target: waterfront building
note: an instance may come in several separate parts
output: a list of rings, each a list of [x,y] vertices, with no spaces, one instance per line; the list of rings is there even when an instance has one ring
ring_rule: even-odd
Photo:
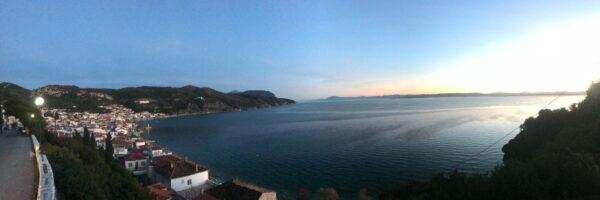
[[[153,170],[153,177],[156,182],[164,184],[173,190],[178,193],[189,190],[208,187],[209,173],[208,169],[191,161],[185,160],[175,155],[167,155],[165,156],[156,157],[152,159],[154,167]]]
[[[151,152],[152,158],[157,157],[163,156],[167,155],[167,154],[162,147],[154,146],[150,148]]]

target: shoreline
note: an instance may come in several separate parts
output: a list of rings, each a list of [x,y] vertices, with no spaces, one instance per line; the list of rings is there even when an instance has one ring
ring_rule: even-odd
[[[258,107],[242,109],[237,109],[222,111],[218,111],[200,112],[196,112],[177,114],[169,114],[171,115],[164,114],[166,115],[162,117],[158,117],[151,119],[146,119],[137,121],[148,121],[166,119],[171,119],[181,117],[197,115],[203,115],[220,114],[225,113],[242,112],[246,111],[259,110],[272,108],[286,106],[297,104],[298,103],[289,103],[291,104],[272,105],[274,106]]]

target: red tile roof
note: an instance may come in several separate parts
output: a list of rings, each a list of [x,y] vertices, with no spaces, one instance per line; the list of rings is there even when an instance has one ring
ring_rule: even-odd
[[[171,199],[171,197],[173,193],[172,191],[168,190],[166,186],[160,183],[156,184],[155,184],[147,186],[148,189],[151,194],[155,199],[156,200],[166,200]]]
[[[153,150],[161,150],[164,148],[160,147],[154,146],[150,149]]]
[[[132,152],[134,153],[131,153],[125,156],[124,159],[126,161],[144,160],[147,158],[142,154],[137,152]]]
[[[131,146],[133,143],[132,142],[127,140],[128,139],[121,138],[118,138],[114,139],[112,143],[115,144],[117,144],[127,146]]]
[[[208,169],[200,165],[190,161],[182,159],[180,157],[173,155],[164,156],[153,158],[154,163],[156,167],[155,170],[160,174],[165,177],[172,178],[170,179],[182,177],[194,174],[208,170]]]
[[[134,149],[129,152],[135,153],[139,153],[143,154],[143,151],[139,149]]]

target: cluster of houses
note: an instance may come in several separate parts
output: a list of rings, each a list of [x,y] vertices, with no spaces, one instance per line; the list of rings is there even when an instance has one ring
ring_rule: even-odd
[[[64,136],[68,137],[72,136],[75,131],[79,132],[83,131],[83,127],[87,127],[91,132],[105,135],[108,133],[122,135],[127,135],[131,133],[139,133],[140,130],[135,130],[138,121],[147,120],[163,117],[166,115],[159,113],[154,113],[144,112],[138,113],[121,105],[115,104],[113,105],[99,106],[109,112],[103,113],[75,112],[70,112],[64,109],[41,110],[45,113],[45,119],[47,123],[47,130],[59,136]]]
[[[140,137],[141,133],[150,129],[140,124],[140,121],[153,119],[165,116],[161,114],[146,113],[137,113],[120,105],[111,105],[103,107],[111,112],[104,113],[90,113],[68,112],[64,110],[45,110],[46,115],[47,129],[50,133],[60,137],[71,137],[77,132],[82,133],[85,126],[95,137],[98,148],[105,148],[105,139],[109,133],[112,137],[111,141],[114,149],[114,157],[122,163],[123,167],[142,180],[148,180],[152,183],[147,187],[153,197],[157,200],[183,199],[200,200],[210,200],[249,199],[272,200],[277,199],[276,192],[245,183],[235,179],[224,182],[209,174],[209,169],[197,163],[179,156],[157,145],[152,141]]]

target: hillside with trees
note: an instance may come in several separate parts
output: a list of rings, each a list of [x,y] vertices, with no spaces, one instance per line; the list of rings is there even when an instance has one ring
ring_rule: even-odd
[[[36,94],[41,95],[48,98],[48,105],[52,107],[80,111],[100,112],[103,110],[98,106],[114,103],[120,104],[139,112],[141,111],[156,112],[171,114],[206,113],[251,109],[268,107],[295,103],[293,100],[278,98],[274,96],[254,95],[245,93],[233,94],[228,94],[220,92],[210,88],[204,87],[187,86],[178,88],[174,87],[133,87],[118,89],[101,89],[79,88],[75,86],[69,86],[51,85],[35,90]]]
[[[24,126],[29,127],[33,132],[38,132],[39,125],[44,123],[41,117],[41,112],[37,109],[33,103],[34,99],[31,95],[30,91],[17,85],[9,83],[0,83],[0,104],[4,105],[5,110],[7,115],[11,115],[16,117],[20,119]],[[39,117],[32,118],[30,117],[31,113]]]
[[[144,111],[171,114],[209,113],[252,109],[291,104],[296,102],[289,99],[279,98],[267,91],[249,91],[237,93],[223,93],[210,88],[190,86],[180,87],[133,87],[116,89],[78,88],[80,87],[69,85],[50,85],[36,89],[32,91],[10,83],[2,83],[0,86],[0,100],[10,103],[20,102],[3,97],[8,95],[28,102],[34,96],[43,96],[46,101],[46,106],[51,108],[66,109],[73,111],[106,112],[100,106],[112,104],[120,104],[139,112]]]
[[[503,164],[486,174],[464,174],[456,171],[442,175],[436,175],[428,181],[414,181],[399,186],[380,195],[380,199],[600,199],[600,139],[600,82],[591,85],[584,100],[567,108],[563,108],[555,110],[541,110],[537,117],[528,118],[520,127],[520,133],[502,148],[504,153]]]
[[[132,199],[151,199],[146,188],[141,185],[136,178],[112,157],[112,148],[102,149],[98,150],[95,145],[95,140],[85,128],[83,135],[77,134],[72,138],[57,138],[47,133],[42,142],[41,152],[45,154],[51,162],[54,174],[56,188],[58,193],[58,199]]]
[[[96,144],[89,132],[84,131],[83,136],[78,134],[72,138],[56,138],[49,134],[44,134],[41,143],[41,151],[47,155],[52,165],[58,195],[58,199],[151,199],[146,189],[140,185],[135,177],[112,158],[112,152],[107,153],[103,150],[98,150],[95,145]],[[36,128],[44,126],[38,126],[44,123],[41,117],[31,118],[29,114],[42,115],[35,106],[33,102],[34,97],[31,91],[11,83],[0,83],[0,101],[4,106],[8,115],[12,115],[20,118],[24,126],[37,132]],[[109,147],[106,151],[112,151]]]

